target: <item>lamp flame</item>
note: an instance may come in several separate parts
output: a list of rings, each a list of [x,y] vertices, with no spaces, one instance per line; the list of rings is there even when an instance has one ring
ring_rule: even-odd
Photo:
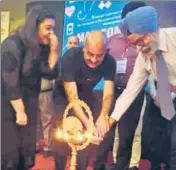
[[[62,134],[63,135],[61,130],[59,129],[58,129],[56,134],[57,138],[62,138]]]
[[[93,135],[89,132],[86,132],[85,135],[87,139],[93,138],[92,137]]]
[[[79,131],[77,134],[77,138],[79,141],[83,141],[84,139],[81,133]]]
[[[69,139],[69,137],[68,133],[64,133],[64,139],[67,140]]]

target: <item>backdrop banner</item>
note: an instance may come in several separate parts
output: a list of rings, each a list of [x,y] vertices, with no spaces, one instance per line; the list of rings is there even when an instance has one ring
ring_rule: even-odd
[[[102,30],[105,34],[107,38],[109,38],[114,35],[120,32],[118,25],[119,25],[120,20],[121,16],[121,12],[125,4],[126,4],[130,1],[66,1],[65,4],[64,28],[63,41],[63,49],[62,54],[64,54],[67,49],[67,41],[68,37],[75,35],[79,38],[80,43],[81,47],[84,44],[85,38],[88,32],[92,30]],[[96,86],[94,89],[97,90],[102,90],[103,88],[103,78]]]

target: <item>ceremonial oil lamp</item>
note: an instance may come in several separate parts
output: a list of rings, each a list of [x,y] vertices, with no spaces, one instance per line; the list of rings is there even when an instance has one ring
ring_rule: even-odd
[[[71,170],[76,170],[77,162],[77,155],[78,151],[84,149],[88,146],[92,139],[93,135],[94,128],[93,123],[93,119],[92,114],[89,107],[88,106],[84,101],[80,100],[76,100],[70,103],[69,103],[64,112],[62,128],[60,127],[56,129],[55,134],[56,139],[64,140],[64,141],[68,143],[72,150],[71,154],[70,169]],[[92,126],[90,129],[90,131],[85,131],[81,122],[77,117],[73,116],[68,116],[69,110],[75,106],[78,105],[79,105],[84,108],[84,109],[88,116],[89,121]]]

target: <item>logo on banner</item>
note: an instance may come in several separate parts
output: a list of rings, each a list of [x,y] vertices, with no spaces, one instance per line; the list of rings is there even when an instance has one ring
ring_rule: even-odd
[[[77,15],[77,19],[80,20],[85,20],[92,10],[95,2],[94,1],[90,2],[85,1],[83,5],[83,6],[82,10],[79,11]]]
[[[66,32],[67,36],[72,35],[74,31],[74,23],[71,23],[67,24],[67,31]]]
[[[75,6],[69,6],[71,7],[66,7],[65,10],[65,14],[69,17],[71,17],[73,14],[75,10]]]
[[[107,8],[107,9],[111,7],[112,3],[109,1],[106,2],[106,3],[103,1],[101,1],[98,7],[102,10],[102,9]]]

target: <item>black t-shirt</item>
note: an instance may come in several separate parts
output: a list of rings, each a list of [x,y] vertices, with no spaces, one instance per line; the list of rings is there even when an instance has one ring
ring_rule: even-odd
[[[86,63],[84,60],[83,47],[78,47],[70,49],[66,52],[62,58],[61,65],[61,80],[56,82],[56,87],[58,90],[62,90],[59,88],[63,88],[62,83],[63,81],[68,82],[76,82],[78,90],[78,92],[82,92],[85,91],[86,93],[92,91],[93,89],[96,85],[101,79],[114,81],[115,77],[116,69],[116,63],[114,59],[110,54],[106,53],[103,61],[98,67],[94,68],[90,68]]]

